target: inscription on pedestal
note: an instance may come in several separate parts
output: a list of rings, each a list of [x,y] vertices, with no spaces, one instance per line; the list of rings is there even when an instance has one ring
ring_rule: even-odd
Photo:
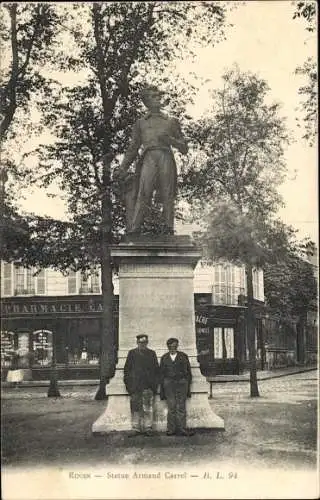
[[[182,278],[184,277],[193,279],[194,274],[193,269],[190,265],[166,264],[158,264],[154,263],[150,264],[141,263],[137,264],[127,264],[125,263],[120,265],[119,272],[119,278],[135,277],[140,278],[144,277],[150,279],[158,277],[161,278]]]

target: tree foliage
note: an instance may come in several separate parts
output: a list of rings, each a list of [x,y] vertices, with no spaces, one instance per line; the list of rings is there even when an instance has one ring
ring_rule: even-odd
[[[20,153],[35,132],[39,133],[41,127],[37,128],[35,122],[32,118],[31,108],[45,97],[49,98],[52,80],[44,75],[44,68],[49,62],[53,56],[60,19],[53,5],[36,3],[23,4],[15,3],[4,3],[1,10],[2,17],[0,22],[1,44],[1,74],[0,97],[1,104],[0,117],[1,177],[1,258],[11,260],[22,259],[25,263],[26,251],[31,241],[31,234],[32,230],[29,226],[29,219],[20,214],[16,208],[15,198],[19,190],[16,186],[26,185],[30,181],[31,169],[23,162],[23,158]]]
[[[105,384],[113,375],[115,366],[114,357],[112,314],[112,267],[110,244],[117,240],[117,236],[123,225],[123,210],[117,181],[113,173],[128,142],[131,126],[141,111],[138,99],[139,91],[145,80],[163,84],[169,95],[171,107],[179,117],[191,93],[186,91],[182,99],[181,85],[164,75],[176,57],[181,57],[185,49],[181,40],[211,43],[221,35],[225,19],[225,8],[223,4],[203,2],[182,4],[178,2],[111,2],[107,3],[72,4],[69,17],[65,18],[64,23],[67,51],[64,47],[55,54],[54,60],[59,70],[85,75],[76,85],[55,88],[55,97],[41,102],[45,125],[50,128],[56,139],[51,145],[45,144],[35,153],[41,158],[37,175],[41,177],[42,185],[47,186],[57,181],[65,194],[73,226],[58,228],[57,238],[66,236],[62,249],[70,245],[70,254],[74,259],[76,265],[87,266],[88,255],[102,264],[103,317],[100,365],[100,388],[96,397],[105,398]],[[72,248],[73,240],[79,236],[79,231],[87,237],[83,253],[84,258],[79,260],[79,238]],[[37,227],[41,232],[41,221],[37,221]]]
[[[228,260],[238,265],[247,264],[259,268],[264,268],[267,264],[274,265],[286,258],[288,253],[296,255],[300,246],[295,237],[295,230],[278,219],[274,217],[266,218],[263,214],[247,213],[241,213],[238,206],[229,202],[221,202],[217,201],[213,205],[212,211],[206,219],[207,232],[198,232],[198,239],[211,252],[211,256],[217,259]]]
[[[237,66],[223,75],[223,88],[212,92],[212,107],[208,115],[194,127],[193,140],[194,147],[201,151],[201,161],[195,159],[182,179],[181,188],[186,199],[203,213],[206,207],[211,211],[211,204],[216,200],[229,202],[237,207],[240,213],[261,214],[265,216],[274,212],[281,202],[276,188],[284,178],[286,171],[284,156],[285,145],[291,140],[285,126],[285,120],[279,115],[280,105],[276,103],[266,104],[269,88],[267,83],[252,73],[241,73]]]
[[[48,83],[41,73],[41,65],[45,64],[52,53],[55,38],[57,30],[56,26],[58,18],[53,5],[40,3],[28,4],[7,3],[3,8],[3,19],[1,23],[1,29],[2,49],[10,42],[10,51],[9,64],[3,65],[1,86],[0,90],[1,108],[0,143],[4,140],[12,123],[17,110],[28,111],[30,99],[33,94],[39,95],[48,90]]]
[[[317,298],[317,284],[312,264],[306,258],[309,252],[313,253],[314,250],[313,245],[310,241],[306,241],[286,251],[278,261],[272,262],[267,262],[264,266],[264,284],[266,300],[271,309],[282,318],[304,317]]]
[[[9,174],[6,186],[6,201],[17,182],[24,185],[37,181],[39,185],[47,187],[52,183],[58,183],[66,198],[71,221],[67,228],[61,223],[57,234],[58,221],[48,218],[48,243],[52,237],[52,247],[64,249],[52,260],[52,265],[63,266],[67,249],[70,244],[70,257],[74,256],[73,266],[86,266],[87,258],[81,255],[82,242],[78,246],[70,235],[73,227],[74,240],[79,236],[78,228],[82,226],[88,246],[95,249],[95,259],[101,258],[95,241],[101,236],[102,214],[102,200],[106,192],[111,202],[108,206],[110,241],[117,241],[117,235],[123,226],[124,216],[117,183],[112,181],[113,171],[117,166],[119,157],[127,145],[132,124],[142,110],[138,95],[143,79],[162,84],[170,97],[170,109],[180,116],[194,89],[174,80],[174,71],[171,79],[169,67],[174,68],[174,59],[183,56],[186,40],[204,44],[213,43],[222,38],[225,21],[225,7],[223,3],[205,2],[183,5],[173,1],[164,5],[160,2],[115,2],[98,5],[77,3],[66,6],[49,4],[5,4],[2,26],[3,43],[9,54],[3,73],[4,84],[1,90],[4,104],[3,117],[9,116],[9,108],[14,111],[3,137],[7,138],[2,153],[2,163]],[[22,125],[34,125],[34,118],[26,123],[23,116],[36,106],[42,114],[42,124],[56,140],[21,158],[18,164],[11,151],[23,150],[22,144],[12,144],[12,138],[19,142],[23,139]],[[48,66],[58,75],[67,76],[72,84],[67,86],[49,78]],[[31,232],[43,234],[44,221],[33,216]],[[47,254],[38,253],[39,265],[50,261],[52,253]],[[37,254],[23,252],[21,256],[24,262],[37,259]],[[25,129],[27,141],[33,131],[30,127]],[[15,94],[10,102],[10,88]],[[27,158],[34,165],[28,168]],[[107,167],[103,161],[107,153]]]
[[[293,17],[293,19],[299,18],[303,18],[306,22],[306,29],[310,32],[314,32],[316,29],[316,18],[317,14],[316,9],[317,5],[316,1],[300,1],[294,3],[295,7],[295,11]]]
[[[253,302],[253,268],[262,266],[268,259],[274,259],[286,242],[287,235],[284,227],[273,216],[281,201],[276,188],[285,176],[284,148],[289,139],[285,124],[279,113],[279,105],[275,103],[267,104],[268,86],[264,80],[251,73],[241,73],[238,66],[223,74],[223,88],[217,90],[212,93],[212,107],[207,117],[199,122],[193,137],[194,143],[202,152],[202,161],[194,162],[183,178],[182,188],[186,198],[194,208],[194,218],[203,220],[206,229],[201,239],[212,259],[224,259],[245,265],[247,289],[247,327],[249,342],[250,374],[250,393],[252,397],[259,396],[256,372],[255,329]]]
[[[296,74],[305,76],[306,80],[306,83],[300,87],[298,92],[302,96],[303,100],[300,106],[300,109],[303,114],[303,119],[302,119],[304,131],[303,138],[308,142],[310,146],[314,145],[318,130],[317,128],[318,120],[318,106],[317,102],[318,96],[318,78],[317,65],[315,57],[309,57],[304,63],[296,69]],[[303,19],[306,25],[306,29],[309,33],[313,33],[316,31],[317,23],[317,5],[315,1],[304,1],[297,3],[293,18]],[[299,121],[301,120],[297,120],[300,127]]]
[[[87,5],[76,6],[77,16],[83,15],[87,21],[86,30],[71,32],[79,51],[59,58],[61,69],[87,69],[87,78],[79,84],[69,88],[64,87],[57,91],[55,98],[45,110],[45,124],[50,127],[57,140],[51,145],[46,144],[39,148],[42,185],[47,186],[54,182],[58,182],[66,197],[70,215],[90,220],[94,231],[102,220],[102,199],[107,191],[111,202],[108,209],[110,216],[110,241],[116,241],[119,232],[124,224],[124,211],[119,195],[119,187],[112,174],[118,165],[120,156],[128,145],[132,124],[143,111],[139,98],[139,92],[144,82],[150,80],[161,85],[167,96],[169,103],[168,110],[181,117],[185,104],[191,100],[193,89],[163,73],[170,65],[172,60],[182,55],[181,39],[199,35],[199,29],[206,28],[201,37],[209,42],[218,37],[224,23],[224,9],[218,5],[202,3],[191,11],[191,5],[182,6],[175,2],[163,5],[157,2],[99,4],[89,9]],[[192,26],[192,11],[199,22]]]
[[[296,70],[296,74],[304,75],[307,80],[306,84],[300,87],[298,91],[303,98],[303,101],[300,106],[304,116],[302,120],[304,128],[303,138],[308,142],[310,146],[314,145],[318,129],[318,108],[317,104],[318,94],[318,75],[316,61],[312,58],[308,58],[301,67],[300,65]]]

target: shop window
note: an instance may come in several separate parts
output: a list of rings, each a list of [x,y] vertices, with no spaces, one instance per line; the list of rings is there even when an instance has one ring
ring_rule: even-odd
[[[100,335],[79,335],[76,340],[76,343],[72,346],[68,346],[67,350],[68,354],[68,364],[85,365],[99,365],[100,341]]]
[[[214,336],[213,340],[214,346],[213,345],[214,357],[216,359],[230,359],[234,358],[234,328],[214,327]]]
[[[47,366],[51,364],[52,360],[53,349],[52,342],[52,332],[47,330],[40,330],[33,332],[32,337],[33,364],[40,366]]]
[[[234,358],[234,329],[232,328],[224,328],[225,343],[226,349],[226,357],[229,359]]]
[[[11,365],[13,356],[17,347],[16,343],[17,343],[16,335],[14,332],[6,331],[1,331],[1,367],[4,368],[9,368]]]
[[[222,341],[222,328],[214,328],[214,350],[213,348],[214,354],[214,358],[217,359],[221,359],[223,358]]]

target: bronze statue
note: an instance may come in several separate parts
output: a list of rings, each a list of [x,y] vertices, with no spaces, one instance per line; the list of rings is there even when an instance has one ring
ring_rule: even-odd
[[[155,86],[149,86],[144,88],[141,94],[141,99],[149,111],[145,116],[137,120],[133,127],[131,142],[121,164],[119,175],[124,184],[124,196],[126,208],[127,228],[127,233],[140,233],[147,209],[151,206],[152,196],[155,190],[158,198],[162,205],[162,212],[168,233],[173,233],[174,221],[174,203],[176,195],[177,179],[177,171],[172,146],[178,149],[183,154],[187,154],[188,146],[182,134],[178,120],[167,116],[161,112],[161,94]],[[140,147],[142,147],[142,152],[136,164],[135,173],[128,176],[127,172],[132,162],[137,158]]]

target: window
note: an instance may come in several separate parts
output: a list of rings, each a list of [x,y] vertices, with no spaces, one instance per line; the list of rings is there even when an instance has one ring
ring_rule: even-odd
[[[14,332],[6,331],[1,331],[1,366],[2,368],[6,367],[10,367],[12,360],[16,347],[16,336]]]
[[[101,294],[101,289],[100,274],[98,270],[92,268],[91,273],[85,272],[80,272],[70,271],[68,277],[68,294],[91,294],[89,293],[97,294]]]
[[[214,359],[232,359],[234,356],[234,328],[214,327],[214,336],[213,340],[214,344]]]
[[[221,359],[223,358],[222,339],[222,328],[214,328],[214,358],[217,359]]]
[[[34,268],[25,268],[21,266],[14,266],[14,272],[13,270],[14,278],[14,295],[34,295],[36,294],[43,295],[46,293],[46,289],[45,270],[38,271]]]
[[[100,293],[101,283],[100,277],[99,273],[94,273],[96,274],[92,274],[91,279],[92,292],[95,293]]]
[[[259,283],[258,278],[259,278],[258,274],[257,269],[253,269],[252,273],[253,289],[253,295],[256,300],[259,296]]]
[[[214,283],[212,288],[213,298],[213,304],[218,305],[228,305],[237,304],[239,291],[239,287],[236,287],[235,278],[235,266],[231,264],[219,264],[214,266]]]
[[[72,345],[67,345],[67,361],[69,365],[99,365],[100,345],[100,335],[89,335],[78,335],[73,338]]]
[[[232,328],[224,328],[224,332],[226,351],[226,357],[229,358],[233,358],[234,356],[234,329]]]
[[[101,286],[100,281],[100,276],[98,271],[93,268],[92,267],[90,274],[86,273],[81,273],[80,280],[80,288],[79,293],[86,294],[91,293],[95,293],[99,294]]]
[[[52,361],[53,350],[52,341],[52,332],[47,330],[40,330],[33,332],[32,337],[33,364],[35,365],[46,366],[50,365]]]

